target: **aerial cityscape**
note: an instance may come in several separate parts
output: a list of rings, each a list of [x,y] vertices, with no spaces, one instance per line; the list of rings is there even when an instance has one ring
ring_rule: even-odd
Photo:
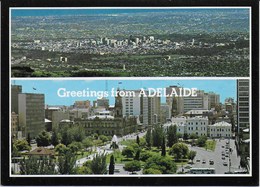
[[[143,175],[186,175],[217,174],[221,175],[250,174],[251,169],[250,158],[250,107],[249,79],[227,80],[156,80],[150,81],[136,80],[28,80],[12,80],[11,87],[11,115],[10,129],[11,133],[11,175],[18,175]],[[119,94],[112,96],[82,96],[78,90],[88,89],[94,92],[99,90],[103,91],[116,90],[120,93],[136,93],[127,95]],[[148,92],[149,88],[159,88],[165,90],[165,95],[157,95],[146,97],[140,91]],[[196,94],[187,96],[180,96],[180,92],[185,88],[196,88]],[[59,93],[60,88],[70,90],[70,97],[63,98]],[[171,96],[173,91],[179,94]]]
[[[172,77],[176,76],[185,77],[195,76],[224,77],[245,77],[249,76],[250,57],[249,52],[250,31],[249,27],[250,11],[246,8],[233,9],[229,8],[223,9],[212,9],[89,9],[77,11],[73,10],[40,10],[11,9],[11,77],[18,77],[134,77],[160,77],[167,76]]]

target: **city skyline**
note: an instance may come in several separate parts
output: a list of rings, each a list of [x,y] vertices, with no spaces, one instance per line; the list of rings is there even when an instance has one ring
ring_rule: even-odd
[[[64,88],[68,91],[80,91],[84,90],[95,91],[106,91],[110,92],[112,88],[117,89],[118,87],[122,90],[135,90],[153,88],[165,88],[171,86],[178,86],[186,88],[196,88],[199,90],[203,90],[206,92],[212,92],[216,93],[220,95],[220,102],[224,103],[225,99],[229,97],[236,99],[236,80],[122,80],[118,79],[118,80],[57,80],[12,80],[11,85],[22,85],[22,93],[40,93],[45,94],[45,105],[64,105],[68,106],[73,105],[74,102],[80,100],[88,100],[93,101],[97,99],[97,97],[59,97],[57,92],[60,88]],[[108,97],[110,105],[114,105],[114,98],[110,93]],[[160,100],[165,104],[165,96]]]

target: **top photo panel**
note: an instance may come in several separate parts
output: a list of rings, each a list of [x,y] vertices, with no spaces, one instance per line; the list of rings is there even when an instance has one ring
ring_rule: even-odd
[[[92,8],[10,8],[10,51],[11,77],[246,77],[250,77],[251,51],[250,47],[251,41],[251,8],[247,7],[181,8],[166,7],[148,8],[124,8],[120,7],[110,8]]]

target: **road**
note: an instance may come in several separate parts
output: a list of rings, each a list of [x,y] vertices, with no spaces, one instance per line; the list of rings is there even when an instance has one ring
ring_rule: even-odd
[[[230,171],[242,171],[239,166],[240,164],[240,158],[237,153],[235,146],[235,142],[232,138],[230,141],[222,139],[216,139],[216,146],[214,151],[209,150],[205,150],[204,148],[197,147],[193,147],[189,146],[189,149],[197,152],[196,156],[194,160],[194,164],[192,164],[184,165],[184,169],[186,166],[190,166],[193,168],[215,168],[216,174],[224,174],[224,173],[229,171],[229,161],[228,156],[230,156],[230,163],[231,163],[230,167]],[[230,147],[232,150],[232,152],[226,153],[226,142],[230,142]],[[211,158],[214,161],[214,165],[210,165],[209,160],[211,160]],[[223,166],[223,162],[227,162],[227,166]],[[222,151],[224,151],[225,155],[227,155],[227,157],[222,155]],[[207,163],[202,163],[203,160],[207,161],[205,162]],[[179,168],[178,171],[181,171],[181,168]],[[187,171],[187,169],[184,170]],[[199,160],[201,161],[196,161]]]

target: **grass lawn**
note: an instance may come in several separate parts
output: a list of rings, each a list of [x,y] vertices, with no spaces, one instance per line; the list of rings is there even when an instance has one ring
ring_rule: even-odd
[[[124,140],[119,142],[121,143],[119,144],[127,146],[134,144],[132,143],[136,143],[136,140]]]
[[[216,142],[217,141],[211,140],[207,140],[205,146],[203,147],[207,150],[211,150],[214,151],[215,150]]]
[[[81,153],[82,152],[77,152],[77,160],[81,159],[82,158],[86,157],[94,153],[95,152],[89,153],[91,152],[84,152],[83,156]]]

